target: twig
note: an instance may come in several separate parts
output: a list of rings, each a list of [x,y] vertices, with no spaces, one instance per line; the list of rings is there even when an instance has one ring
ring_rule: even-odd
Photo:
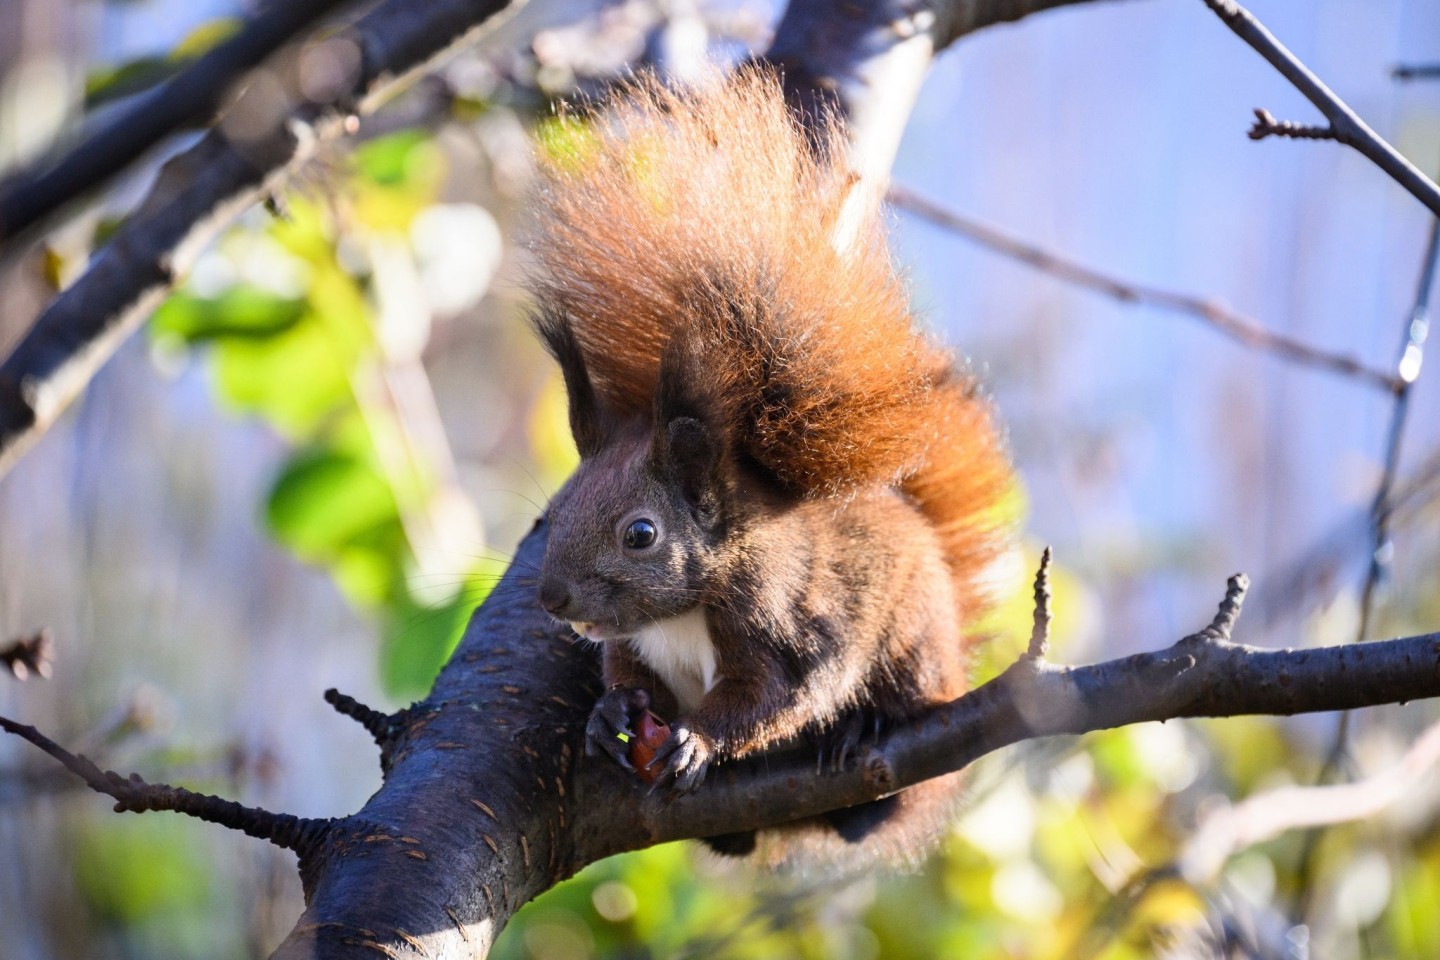
[[[1322,128],[1278,122],[1262,111],[1256,111],[1261,120],[1251,132],[1252,138],[1259,139],[1272,133],[1284,136],[1332,139],[1358,150],[1439,217],[1440,213],[1440,188],[1375,132],[1250,13],[1234,0],[1202,0],[1238,36],[1258,52],[1325,116],[1329,128]]]
[[[1338,571],[1357,550],[1359,544],[1370,542],[1366,532],[1372,530],[1373,515],[1366,511],[1356,510],[1346,516],[1300,551],[1268,580],[1258,601],[1267,625],[1278,622]],[[1440,496],[1440,446],[1428,454],[1419,466],[1394,484],[1393,492],[1381,511],[1387,525],[1392,526],[1412,516]]]
[[[0,663],[6,667],[17,680],[25,681],[32,673],[43,679],[49,679],[52,673],[53,649],[53,641],[49,628],[43,628],[32,636],[19,638],[0,650]]]
[[[1257,141],[1273,136],[1291,139],[1332,140],[1337,139],[1335,129],[1329,126],[1306,125],[1291,121],[1279,121],[1267,110],[1258,107],[1254,112],[1256,119],[1248,134],[1249,138]]]
[[[1394,393],[1402,385],[1399,379],[1348,356],[1327,351],[1281,333],[1270,331],[1251,319],[1226,308],[1216,301],[1148,286],[1097,271],[949,209],[902,186],[892,184],[887,195],[889,202],[930,222],[968,238],[996,252],[1053,275],[1060,280],[1104,294],[1122,303],[1150,305],[1195,318],[1246,346],[1275,354],[1287,360],[1351,377]]]
[[[304,856],[323,840],[330,826],[330,821],[306,819],[245,806],[216,797],[165,784],[148,784],[135,773],[126,778],[112,771],[103,771],[84,756],[70,753],[34,728],[0,717],[0,729],[24,739],[52,757],[96,791],[114,798],[116,812],[141,812],[169,810],[238,830]]]
[[[179,74],[136,97],[94,133],[58,157],[51,156],[9,179],[0,186],[0,253],[16,237],[72,201],[98,187],[166,137],[182,129],[208,123],[225,100],[236,80],[326,15],[354,1],[350,0],[291,0],[269,4],[236,34],[199,58]]]
[[[399,730],[411,717],[411,711],[407,709],[393,714],[388,714],[370,707],[343,693],[334,688],[325,690],[324,700],[340,714],[356,721],[370,734],[381,751],[382,770],[388,770],[391,757],[391,750]]]
[[[736,774],[690,798],[646,809],[647,824],[657,840],[713,835],[787,821],[874,799],[878,795],[963,768],[983,755],[1023,740],[1060,734],[1078,734],[1140,722],[1179,718],[1323,712],[1440,696],[1440,633],[1381,642],[1318,648],[1270,650],[1244,646],[1225,638],[1233,630],[1246,582],[1237,575],[1210,626],[1164,650],[1083,667],[1060,667],[1023,656],[1004,674],[915,723],[890,732],[854,771],[802,779],[795,774],[801,763],[814,770],[810,756],[766,757],[763,763],[736,764]]]
[[[1393,400],[1384,458],[1384,468],[1373,498],[1370,512],[1372,529],[1370,561],[1362,594],[1361,620],[1357,633],[1357,642],[1367,640],[1373,611],[1374,593],[1388,567],[1391,552],[1389,536],[1390,504],[1398,472],[1402,442],[1408,415],[1412,388],[1421,371],[1430,321],[1430,304],[1437,267],[1440,263],[1440,217],[1432,225],[1419,279],[1413,308],[1405,319],[1396,361],[1397,373],[1402,385]]]
[[[1392,78],[1401,81],[1427,80],[1440,78],[1440,64],[1429,64],[1409,65],[1403,64],[1395,67],[1392,71]]]
[[[1370,635],[1377,592],[1394,556],[1389,531],[1393,512],[1391,506],[1399,465],[1402,441],[1408,417],[1411,389],[1422,368],[1424,344],[1428,334],[1430,301],[1437,267],[1440,262],[1440,217],[1433,222],[1417,286],[1414,305],[1404,324],[1396,364],[1402,387],[1394,394],[1384,456],[1384,465],[1369,511],[1369,556],[1361,593],[1359,621],[1356,630],[1356,643],[1364,643]],[[1323,828],[1310,830],[1304,839],[1296,871],[1302,882],[1297,887],[1297,912],[1301,917],[1308,913],[1313,886],[1309,881]],[[1343,712],[1338,720],[1331,744],[1315,780],[1316,784],[1323,784],[1332,777],[1347,755],[1351,730],[1351,716]]]
[[[1043,661],[1048,654],[1049,633],[1052,621],[1051,601],[1052,597],[1049,580],[1049,575],[1052,558],[1051,548],[1047,545],[1042,554],[1034,583],[1033,597],[1034,603],[1032,631],[1026,655],[1032,659]]]
[[[322,698],[340,714],[356,721],[376,740],[377,744],[383,744],[389,736],[389,728],[392,720],[389,715],[368,706],[347,695],[341,693],[335,688],[328,688]]]
[[[1250,583],[1248,576],[1243,573],[1238,573],[1227,579],[1227,591],[1219,606],[1216,614],[1211,623],[1198,634],[1189,639],[1211,642],[1220,641],[1229,641],[1241,611]]]
[[[418,5],[408,0],[386,0],[351,26],[299,54],[355,67],[343,81],[320,92],[306,85],[302,70],[278,71],[274,75],[293,84],[277,91],[274,84],[253,84],[227,112],[222,123],[191,148],[166,163],[142,206],[129,217],[79,280],[55,299],[0,368],[0,477],[43,434],[119,345],[148,315],[211,239],[242,211],[277,190],[289,174],[314,155],[319,144],[356,129],[355,116],[371,112],[402,82],[454,48],[475,40],[500,12],[517,7],[522,0],[434,0]]]

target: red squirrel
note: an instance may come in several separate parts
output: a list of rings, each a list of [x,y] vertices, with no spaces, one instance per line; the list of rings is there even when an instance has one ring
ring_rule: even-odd
[[[670,91],[654,80],[639,80],[543,159],[533,230],[535,327],[563,373],[580,466],[548,506],[548,545],[538,582],[543,609],[602,647],[605,690],[587,724],[587,753],[605,755],[626,768],[633,720],[649,706],[671,722],[672,734],[656,753],[657,786],[671,793],[695,790],[714,764],[811,739],[834,762],[846,762],[871,730],[903,721],[965,692],[969,625],[987,604],[986,569],[1006,545],[1002,501],[1012,477],[990,406],[949,355],[918,331],[888,250],[878,205],[858,197],[839,120],[823,118],[807,130],[795,122],[772,72],[750,67],[690,90]],[[959,783],[952,775],[875,803],[759,835],[761,859],[782,863],[809,842],[911,858],[937,830]],[[746,833],[709,840],[720,852],[752,853],[758,838]]]

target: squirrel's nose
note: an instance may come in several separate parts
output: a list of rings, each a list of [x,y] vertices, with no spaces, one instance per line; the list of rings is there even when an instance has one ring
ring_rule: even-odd
[[[547,578],[542,583],[539,590],[539,600],[541,605],[548,613],[558,616],[570,602],[570,593],[566,584],[561,580],[554,578]]]

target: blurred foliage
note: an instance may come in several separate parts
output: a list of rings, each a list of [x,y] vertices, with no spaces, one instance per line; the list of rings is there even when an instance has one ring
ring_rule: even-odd
[[[387,367],[396,362],[377,328],[377,306],[368,243],[393,235],[404,236],[419,213],[434,205],[444,167],[428,134],[404,131],[368,143],[356,151],[345,185],[325,202],[299,193],[285,199],[283,217],[250,223],[223,240],[210,269],[221,278],[193,282],[169,298],[149,323],[151,335],[161,355],[204,346],[218,399],[236,413],[262,418],[295,446],[273,483],[262,516],[272,535],[301,559],[328,569],[347,598],[381,624],[380,677],[396,698],[422,695],[462,634],[469,612],[504,568],[485,557],[473,557],[437,591],[436,577],[417,562],[417,531],[438,520],[429,515],[441,490],[435,467],[413,443],[387,381]]]

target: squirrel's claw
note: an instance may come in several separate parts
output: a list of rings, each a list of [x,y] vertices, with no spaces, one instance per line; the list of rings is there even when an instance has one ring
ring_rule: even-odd
[[[675,724],[669,739],[658,748],[647,769],[659,768],[659,773],[650,790],[652,794],[663,789],[668,800],[697,789],[703,781],[714,753],[713,743],[703,734],[681,723]]]
[[[882,719],[879,714],[866,710],[856,710],[844,718],[834,727],[822,734],[819,744],[816,771],[817,775],[828,770],[834,773],[844,772],[864,749],[877,743],[883,730]]]
[[[587,722],[585,742],[585,754],[592,757],[605,753],[624,769],[633,772],[634,768],[628,757],[630,745],[635,738],[632,720],[650,706],[650,694],[641,688],[622,688],[609,690],[597,701]]]

